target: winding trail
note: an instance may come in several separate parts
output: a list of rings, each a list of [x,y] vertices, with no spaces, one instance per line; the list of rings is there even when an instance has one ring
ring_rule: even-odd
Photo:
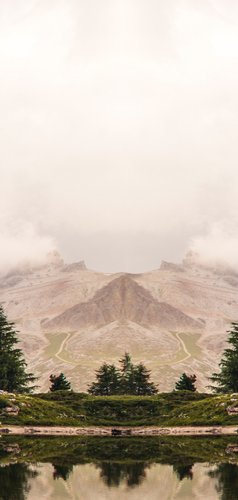
[[[191,357],[191,355],[187,349],[185,343],[180,336],[181,335],[178,331],[177,333],[176,331],[175,336],[179,342],[182,348],[182,349],[186,355],[185,357],[171,364],[178,364],[185,361],[186,360]]]
[[[60,355],[63,350],[66,343],[70,337],[71,335],[71,333],[68,333],[62,342],[60,346],[58,351],[55,353],[54,357],[58,358],[59,360],[72,365],[76,366],[77,364],[77,363],[69,361],[60,356]]]

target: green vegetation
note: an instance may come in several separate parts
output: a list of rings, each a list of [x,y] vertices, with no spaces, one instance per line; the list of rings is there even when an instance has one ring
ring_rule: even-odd
[[[156,394],[158,392],[154,383],[150,381],[150,371],[141,363],[134,365],[129,354],[127,352],[119,362],[120,364],[120,370],[114,366],[116,365],[104,363],[96,372],[96,382],[93,382],[88,391],[91,394],[101,396],[108,396],[121,394],[122,395],[139,395],[143,396]]]
[[[183,373],[178,381],[175,385],[175,390],[179,391],[183,390],[182,391],[186,390],[194,392],[196,391],[195,383],[196,381],[196,375],[191,375],[189,376],[185,373]]]
[[[79,420],[76,414],[72,409],[64,407],[56,402],[45,401],[35,396],[21,395],[5,394],[0,396],[0,419],[3,426],[6,424],[19,425],[43,425],[47,426],[58,425],[79,425]],[[12,412],[8,409],[17,410]]]
[[[11,454],[5,450],[12,444],[17,444],[19,448],[17,455],[18,460],[26,463],[33,462],[42,462],[67,465],[67,466],[86,463],[98,463],[111,461],[120,464],[131,462],[161,463],[175,465],[180,465],[185,462],[189,463],[200,462],[219,462],[228,458],[227,450],[227,446],[233,444],[237,444],[237,436],[232,436],[226,437],[222,436],[210,437],[153,436],[147,437],[122,437],[119,439],[114,437],[76,436],[61,437],[43,436],[38,437],[26,436],[2,436],[0,446],[0,465],[7,462]],[[231,455],[234,462],[238,462],[238,454]]]
[[[22,351],[14,346],[18,343],[17,332],[15,329],[14,323],[8,321],[2,306],[0,306],[0,390],[12,392],[23,393],[31,392],[35,387],[29,387],[29,383],[34,382],[36,379],[32,373],[28,373],[25,371],[26,365]]]
[[[228,338],[227,342],[232,346],[224,350],[223,356],[219,365],[221,369],[220,373],[214,373],[209,379],[217,385],[211,386],[214,391],[218,393],[227,393],[238,392],[238,323],[233,321],[231,329],[228,333]]]
[[[70,382],[66,379],[65,375],[61,372],[58,376],[53,374],[50,375],[50,383],[51,381],[50,391],[53,392],[61,390],[71,390],[71,386]]]
[[[150,396],[93,396],[86,394],[67,391],[56,391],[32,396],[22,395],[8,396],[0,394],[0,419],[3,426],[7,424],[22,425],[39,425],[52,426],[56,425],[89,426],[146,426],[153,425],[157,426],[220,425],[238,425],[238,414],[228,414],[228,406],[238,407],[238,395],[221,395],[217,396],[189,391],[181,391]],[[20,409],[18,413],[7,410],[11,407]]]

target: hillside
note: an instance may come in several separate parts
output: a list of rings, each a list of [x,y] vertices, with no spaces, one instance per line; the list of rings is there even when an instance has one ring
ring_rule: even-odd
[[[9,425],[32,426],[74,426],[72,427],[109,426],[147,427],[154,426],[166,427],[187,426],[236,426],[238,422],[238,395],[223,395],[217,396],[186,391],[180,392],[164,393],[154,396],[139,397],[135,396],[92,396],[85,394],[59,391],[55,393],[45,393],[32,396],[9,394],[0,394],[0,413],[1,423],[0,428]]]
[[[108,274],[88,270],[83,262],[66,265],[58,254],[50,255],[47,264],[33,268],[27,265],[14,269],[0,279],[0,300],[3,304],[10,319],[16,323],[24,352],[30,369],[40,376],[40,389],[44,390],[48,388],[49,373],[63,371],[72,382],[74,389],[80,391],[87,390],[87,386],[94,378],[94,372],[103,361],[116,362],[126,350],[132,354],[134,362],[144,361],[148,368],[152,370],[153,378],[162,391],[169,390],[173,387],[174,381],[184,370],[198,375],[198,388],[203,391],[207,384],[207,376],[215,370],[225,345],[226,331],[231,321],[238,319],[238,277],[237,272],[228,267],[209,268],[201,265],[190,254],[181,265],[163,262],[160,268],[150,272],[139,274],[128,274],[124,273]]]

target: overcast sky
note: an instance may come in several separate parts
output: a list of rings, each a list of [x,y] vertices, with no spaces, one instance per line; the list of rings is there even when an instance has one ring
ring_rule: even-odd
[[[40,256],[56,246],[67,261],[85,259],[89,267],[104,271],[142,271],[159,267],[161,259],[179,261],[190,247],[210,258],[225,258],[232,263],[238,262],[238,3],[233,0],[0,0],[0,217],[1,221],[0,258],[3,267],[14,264],[20,259],[31,256]]]

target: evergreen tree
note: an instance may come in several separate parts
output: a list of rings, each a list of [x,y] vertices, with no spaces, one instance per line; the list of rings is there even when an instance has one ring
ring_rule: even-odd
[[[120,389],[120,374],[118,370],[115,366],[116,365],[104,363],[96,372],[96,377],[97,381],[93,383],[90,387],[88,391],[90,394],[99,395],[103,395],[107,396],[119,393]]]
[[[158,391],[154,383],[149,381],[150,377],[150,371],[142,364],[144,363],[138,363],[140,364],[134,366],[133,369],[134,387],[134,391],[132,394],[144,396],[147,395],[152,395],[157,393]]]
[[[150,371],[141,363],[137,365],[133,365],[129,354],[126,352],[122,359],[118,360],[121,366],[120,371],[113,365],[105,363],[102,365],[96,373],[96,381],[90,387],[88,392],[95,395],[112,395],[117,394],[140,395],[150,395],[155,394],[158,392],[156,387],[153,382],[150,382]]]
[[[120,366],[121,375],[120,384],[120,394],[134,394],[135,390],[134,369],[134,365],[132,364],[131,357],[129,353],[125,352],[124,356],[119,360]]]
[[[231,328],[231,329],[228,333],[228,338],[227,342],[232,346],[224,350],[223,356],[219,364],[220,368],[220,373],[214,373],[209,379],[217,385],[213,386],[210,386],[215,392],[220,393],[227,393],[238,392],[238,322],[233,322]]]
[[[25,370],[27,366],[21,349],[16,348],[15,346],[19,341],[17,337],[17,333],[14,323],[8,321],[2,306],[0,306],[0,390],[19,393],[29,393],[36,387],[34,386],[29,387],[30,383],[35,381],[36,377],[31,373],[27,373]]]
[[[195,384],[196,380],[196,376],[195,374],[191,375],[190,376],[185,373],[183,373],[178,381],[175,385],[175,390],[179,391],[183,391],[185,390],[195,392],[196,390]]]
[[[119,360],[119,362],[121,366],[121,371],[123,375],[127,375],[126,374],[131,371],[130,370],[132,366],[132,364],[131,357],[129,353],[125,352],[124,356]]]
[[[61,372],[59,376],[52,374],[50,376],[50,380],[51,384],[50,391],[53,392],[61,390],[66,390],[64,391],[71,390],[71,386],[70,382],[66,379],[65,375]]]

